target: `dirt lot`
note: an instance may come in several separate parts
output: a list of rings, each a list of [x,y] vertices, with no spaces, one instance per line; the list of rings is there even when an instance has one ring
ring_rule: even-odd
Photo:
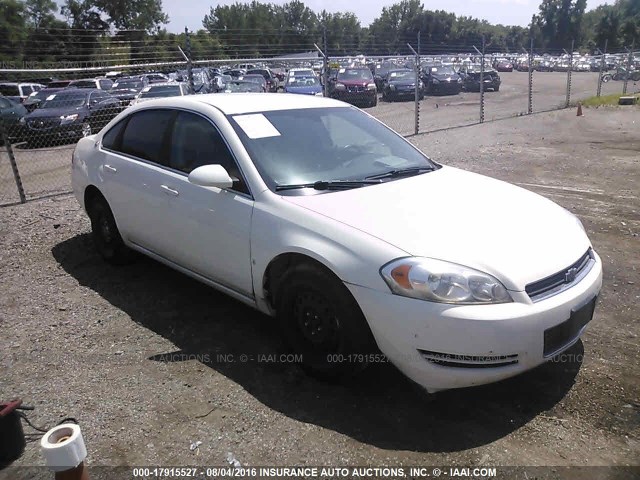
[[[41,198],[57,193],[70,191],[68,169],[74,144],[62,146],[36,149],[29,149],[24,145],[16,145],[14,150],[27,198]],[[480,104],[480,93],[463,93],[459,95],[426,97],[420,104],[420,132],[427,132],[449,127],[478,123]],[[486,92],[485,121],[511,117],[523,114],[528,109],[528,74],[523,72],[501,73],[502,83],[500,92]],[[538,112],[555,109],[565,104],[567,74],[559,72],[534,72],[533,111]],[[378,106],[366,110],[403,135],[413,134],[415,130],[414,101],[395,102],[391,103],[379,101]],[[20,201],[5,149],[0,146],[0,206]],[[572,76],[571,100],[584,99],[595,95],[599,74],[574,72]],[[618,80],[603,84],[602,94],[621,93],[624,84]],[[640,86],[630,82],[628,86],[628,92],[640,91]]]
[[[640,178],[640,108],[588,110],[585,117],[577,117],[572,109],[414,137],[413,141],[436,160],[513,182],[547,196],[580,216],[605,264],[604,286],[594,319],[583,339],[561,361],[550,363],[522,376],[493,385],[429,395],[418,390],[390,366],[374,365],[350,385],[328,385],[303,375],[295,366],[271,361],[238,362],[241,354],[276,354],[283,351],[270,319],[149,259],[121,269],[108,266],[99,259],[90,243],[88,220],[70,195],[0,209],[0,370],[0,391],[3,398],[20,396],[36,410],[29,415],[34,424],[50,427],[69,415],[81,421],[91,465],[224,465],[228,451],[248,465],[586,465],[590,466],[639,465],[640,453],[640,359],[637,312],[640,301],[640,203],[638,186]],[[15,466],[42,465],[37,442],[30,442]],[[0,478],[19,478],[18,473],[5,470]],[[188,447],[196,440],[203,443],[194,453]],[[235,355],[235,363],[222,360],[228,354]],[[499,206],[492,206],[490,214],[500,215]]]

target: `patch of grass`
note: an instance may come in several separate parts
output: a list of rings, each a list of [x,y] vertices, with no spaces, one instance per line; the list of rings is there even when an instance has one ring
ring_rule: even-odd
[[[611,95],[606,95],[598,97],[594,96],[584,100],[581,102],[584,107],[589,107],[612,106],[618,106],[619,98],[624,95],[620,94],[613,94]],[[628,94],[623,96],[628,96],[633,94]],[[577,106],[578,101],[574,104]]]

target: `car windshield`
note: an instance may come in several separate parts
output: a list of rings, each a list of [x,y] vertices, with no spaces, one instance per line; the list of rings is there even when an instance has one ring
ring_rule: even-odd
[[[319,81],[314,77],[309,77],[295,76],[289,78],[287,83],[289,87],[305,87],[319,85]]]
[[[267,185],[273,190],[279,186],[320,181],[360,181],[368,177],[408,168],[434,169],[435,164],[400,136],[376,120],[358,109],[349,107],[336,107],[271,111],[254,114],[230,116],[230,120]]]
[[[439,66],[437,67],[431,67],[431,73],[437,74],[440,75],[454,75],[455,73],[453,67],[449,66]]]
[[[143,82],[138,80],[124,80],[116,83],[112,86],[112,90],[125,89],[132,89],[139,90],[143,88]]]
[[[338,72],[338,80],[373,80],[373,78],[370,70],[366,69],[343,69]]]
[[[20,96],[20,93],[17,85],[0,85],[0,94],[6,96]]]
[[[179,85],[168,85],[164,86],[151,87],[148,91],[144,91],[139,95],[143,98],[150,98],[165,97],[180,96],[181,94]]]
[[[63,108],[68,108],[81,107],[86,103],[87,95],[83,94],[73,93],[75,94],[52,94],[47,97],[40,107],[40,108],[44,109]]]
[[[405,70],[401,71],[393,71],[389,73],[389,79],[392,80],[396,80],[405,79],[409,80],[415,78],[415,74],[413,71],[409,70]]]

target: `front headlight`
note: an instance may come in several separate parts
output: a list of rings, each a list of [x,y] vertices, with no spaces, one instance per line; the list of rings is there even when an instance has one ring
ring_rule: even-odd
[[[375,83],[371,83],[367,84],[367,89],[370,90],[375,90],[376,88],[376,87]]]
[[[70,115],[66,115],[60,116],[61,124],[64,124],[71,123],[77,120],[79,116],[79,114],[72,114]]]
[[[455,304],[490,304],[511,302],[512,298],[502,283],[493,276],[471,268],[452,263],[429,258],[415,257],[396,259],[381,268],[380,274],[394,294],[433,302]]]
[[[346,85],[345,85],[341,83],[337,83],[335,87],[336,90],[346,90]]]
[[[26,123],[26,121],[24,117],[21,117],[18,122],[21,125],[25,125]]]

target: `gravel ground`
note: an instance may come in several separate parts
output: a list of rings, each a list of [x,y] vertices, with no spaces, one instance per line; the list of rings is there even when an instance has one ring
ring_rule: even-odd
[[[247,465],[522,465],[591,466],[638,465],[640,457],[640,359],[637,316],[640,294],[639,248],[640,108],[588,110],[583,118],[568,110],[419,136],[411,139],[436,160],[516,183],[549,197],[580,216],[605,264],[604,286],[594,319],[582,340],[562,359],[515,378],[492,385],[426,395],[389,365],[374,365],[349,385],[329,385],[305,376],[296,367],[270,359],[283,349],[270,319],[149,259],[120,269],[103,264],[91,245],[88,220],[72,196],[61,196],[0,209],[0,370],[0,393],[5,399],[19,396],[36,409],[28,415],[35,425],[51,427],[64,417],[76,417],[82,426],[90,465],[224,465],[229,451]],[[15,466],[43,465],[37,442],[30,442]],[[0,478],[18,478],[16,471],[3,471]],[[243,353],[253,354],[255,360],[238,362]],[[189,448],[193,441],[203,442],[196,451]],[[236,362],[225,361],[233,353]]]

